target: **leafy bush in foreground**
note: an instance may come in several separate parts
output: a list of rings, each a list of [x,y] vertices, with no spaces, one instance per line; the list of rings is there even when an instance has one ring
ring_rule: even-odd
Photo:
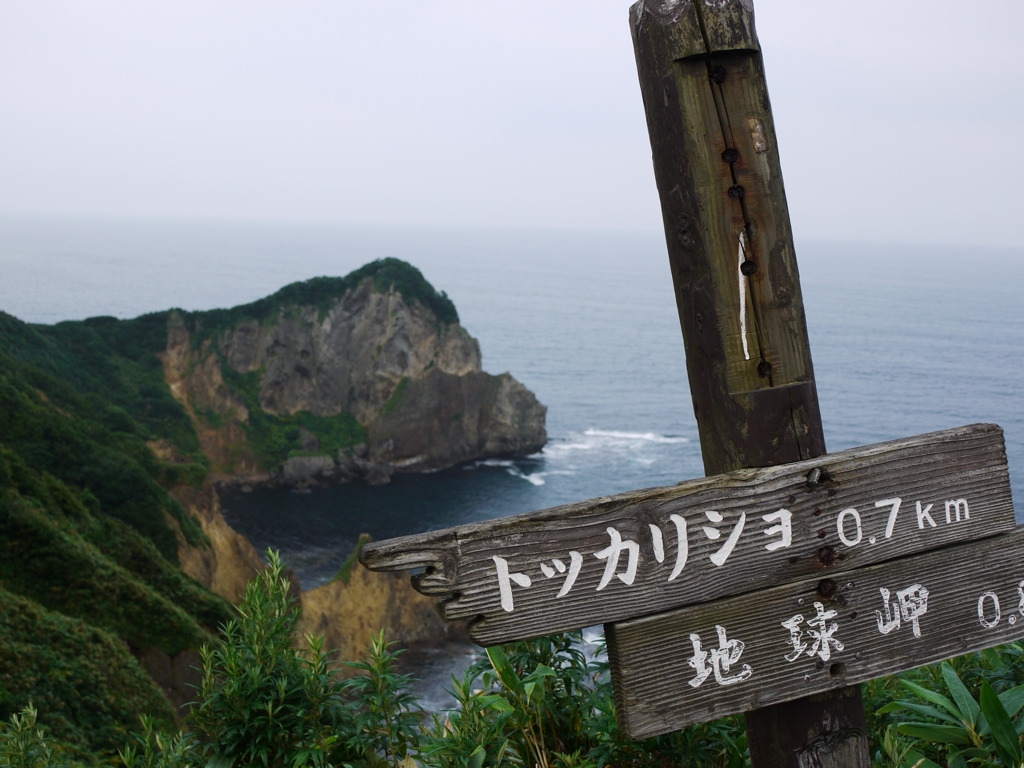
[[[292,647],[293,633],[299,614],[289,597],[289,585],[276,552],[268,552],[269,566],[249,583],[238,610],[239,616],[224,626],[222,643],[202,649],[203,677],[197,704],[188,717],[198,739],[196,753],[221,765],[257,765],[271,768],[296,765],[330,765],[328,757],[341,715],[341,684],[331,675],[320,637],[307,636],[309,649],[306,655]]]
[[[457,706],[426,720],[408,689],[410,677],[397,671],[400,652],[391,649],[382,632],[373,638],[367,660],[348,664],[362,674],[340,683],[318,637],[307,636],[304,650],[292,644],[297,614],[277,555],[270,552],[270,567],[250,583],[236,617],[224,625],[222,642],[203,649],[203,681],[188,722],[191,732],[166,735],[167,724],[144,716],[139,730],[118,754],[123,768],[299,768],[619,768],[624,766],[734,768],[749,765],[741,720],[732,717],[637,743],[623,738],[616,729],[607,665],[582,651],[585,644],[579,633],[489,649],[487,656],[451,685]],[[1022,647],[1015,644],[874,681],[865,686],[874,765],[886,768],[1014,766],[1024,765],[1024,671]],[[73,768],[65,750],[44,736],[30,705],[0,725],[0,765],[21,768]],[[47,699],[42,705],[60,711],[61,702]],[[900,688],[912,697],[893,701]]]

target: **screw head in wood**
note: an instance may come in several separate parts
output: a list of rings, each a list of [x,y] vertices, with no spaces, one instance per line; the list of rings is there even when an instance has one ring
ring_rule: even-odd
[[[733,185],[728,188],[727,193],[729,198],[734,199],[742,199],[745,195],[745,191],[742,185]]]
[[[746,276],[751,276],[757,272],[757,264],[750,260],[746,260],[740,264],[740,269],[741,273]]]
[[[739,157],[738,151],[734,148],[728,147],[721,154],[721,159],[728,164],[732,164],[738,161]]]
[[[829,546],[823,546],[818,551],[818,559],[821,564],[827,567],[833,565],[837,559],[835,550]]]

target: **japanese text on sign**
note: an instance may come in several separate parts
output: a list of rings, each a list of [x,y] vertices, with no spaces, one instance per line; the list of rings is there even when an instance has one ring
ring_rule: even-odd
[[[629,586],[635,582],[642,558],[647,557],[656,564],[669,566],[665,580],[670,582],[678,578],[689,564],[693,567],[692,549],[707,554],[707,561],[716,568],[724,567],[742,538],[755,538],[755,546],[769,552],[783,551],[794,544],[793,514],[789,509],[781,508],[767,514],[751,515],[742,510],[728,525],[722,513],[711,509],[688,518],[678,514],[669,514],[662,525],[648,523],[644,543],[624,537],[618,527],[606,527],[608,546],[586,554],[572,550],[562,556],[542,560],[527,568],[513,571],[508,559],[500,554],[492,555],[501,608],[506,612],[514,612],[516,590],[529,588],[539,579],[561,579],[557,598],[562,598],[572,590],[587,566],[602,569],[595,591],[601,591],[615,580]],[[944,514],[936,510],[936,504],[917,500],[905,505],[902,497],[892,497],[873,502],[873,509],[880,513],[878,530],[866,534],[862,513],[855,507],[845,507],[835,517],[835,530],[839,540],[847,549],[891,539],[902,530],[927,531],[940,526],[970,521],[970,507],[966,497],[944,501]],[[887,612],[887,626],[898,626],[901,615],[918,629],[917,620],[907,616],[907,596],[897,593],[899,612],[894,620]],[[886,595],[886,610],[890,611]]]

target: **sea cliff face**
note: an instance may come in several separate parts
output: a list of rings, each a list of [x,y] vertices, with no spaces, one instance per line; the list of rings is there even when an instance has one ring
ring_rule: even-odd
[[[433,470],[476,459],[536,452],[546,443],[545,406],[509,374],[494,376],[482,371],[479,344],[457,322],[443,321],[433,309],[409,297],[397,284],[382,284],[371,274],[347,286],[340,283],[330,301],[281,303],[259,317],[240,311],[237,322],[208,331],[209,322],[201,313],[177,314],[170,319],[163,369],[172,392],[191,417],[217,482],[282,482],[294,486],[347,481],[359,476],[382,483],[395,471]]]

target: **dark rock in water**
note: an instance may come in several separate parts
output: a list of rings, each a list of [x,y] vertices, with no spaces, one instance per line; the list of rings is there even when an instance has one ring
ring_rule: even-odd
[[[507,373],[495,376],[478,371],[457,375],[434,369],[408,383],[392,409],[371,422],[368,429],[371,458],[385,461],[404,471],[434,470],[478,458],[523,455],[539,451],[547,441],[544,423],[546,410],[531,392]]]

